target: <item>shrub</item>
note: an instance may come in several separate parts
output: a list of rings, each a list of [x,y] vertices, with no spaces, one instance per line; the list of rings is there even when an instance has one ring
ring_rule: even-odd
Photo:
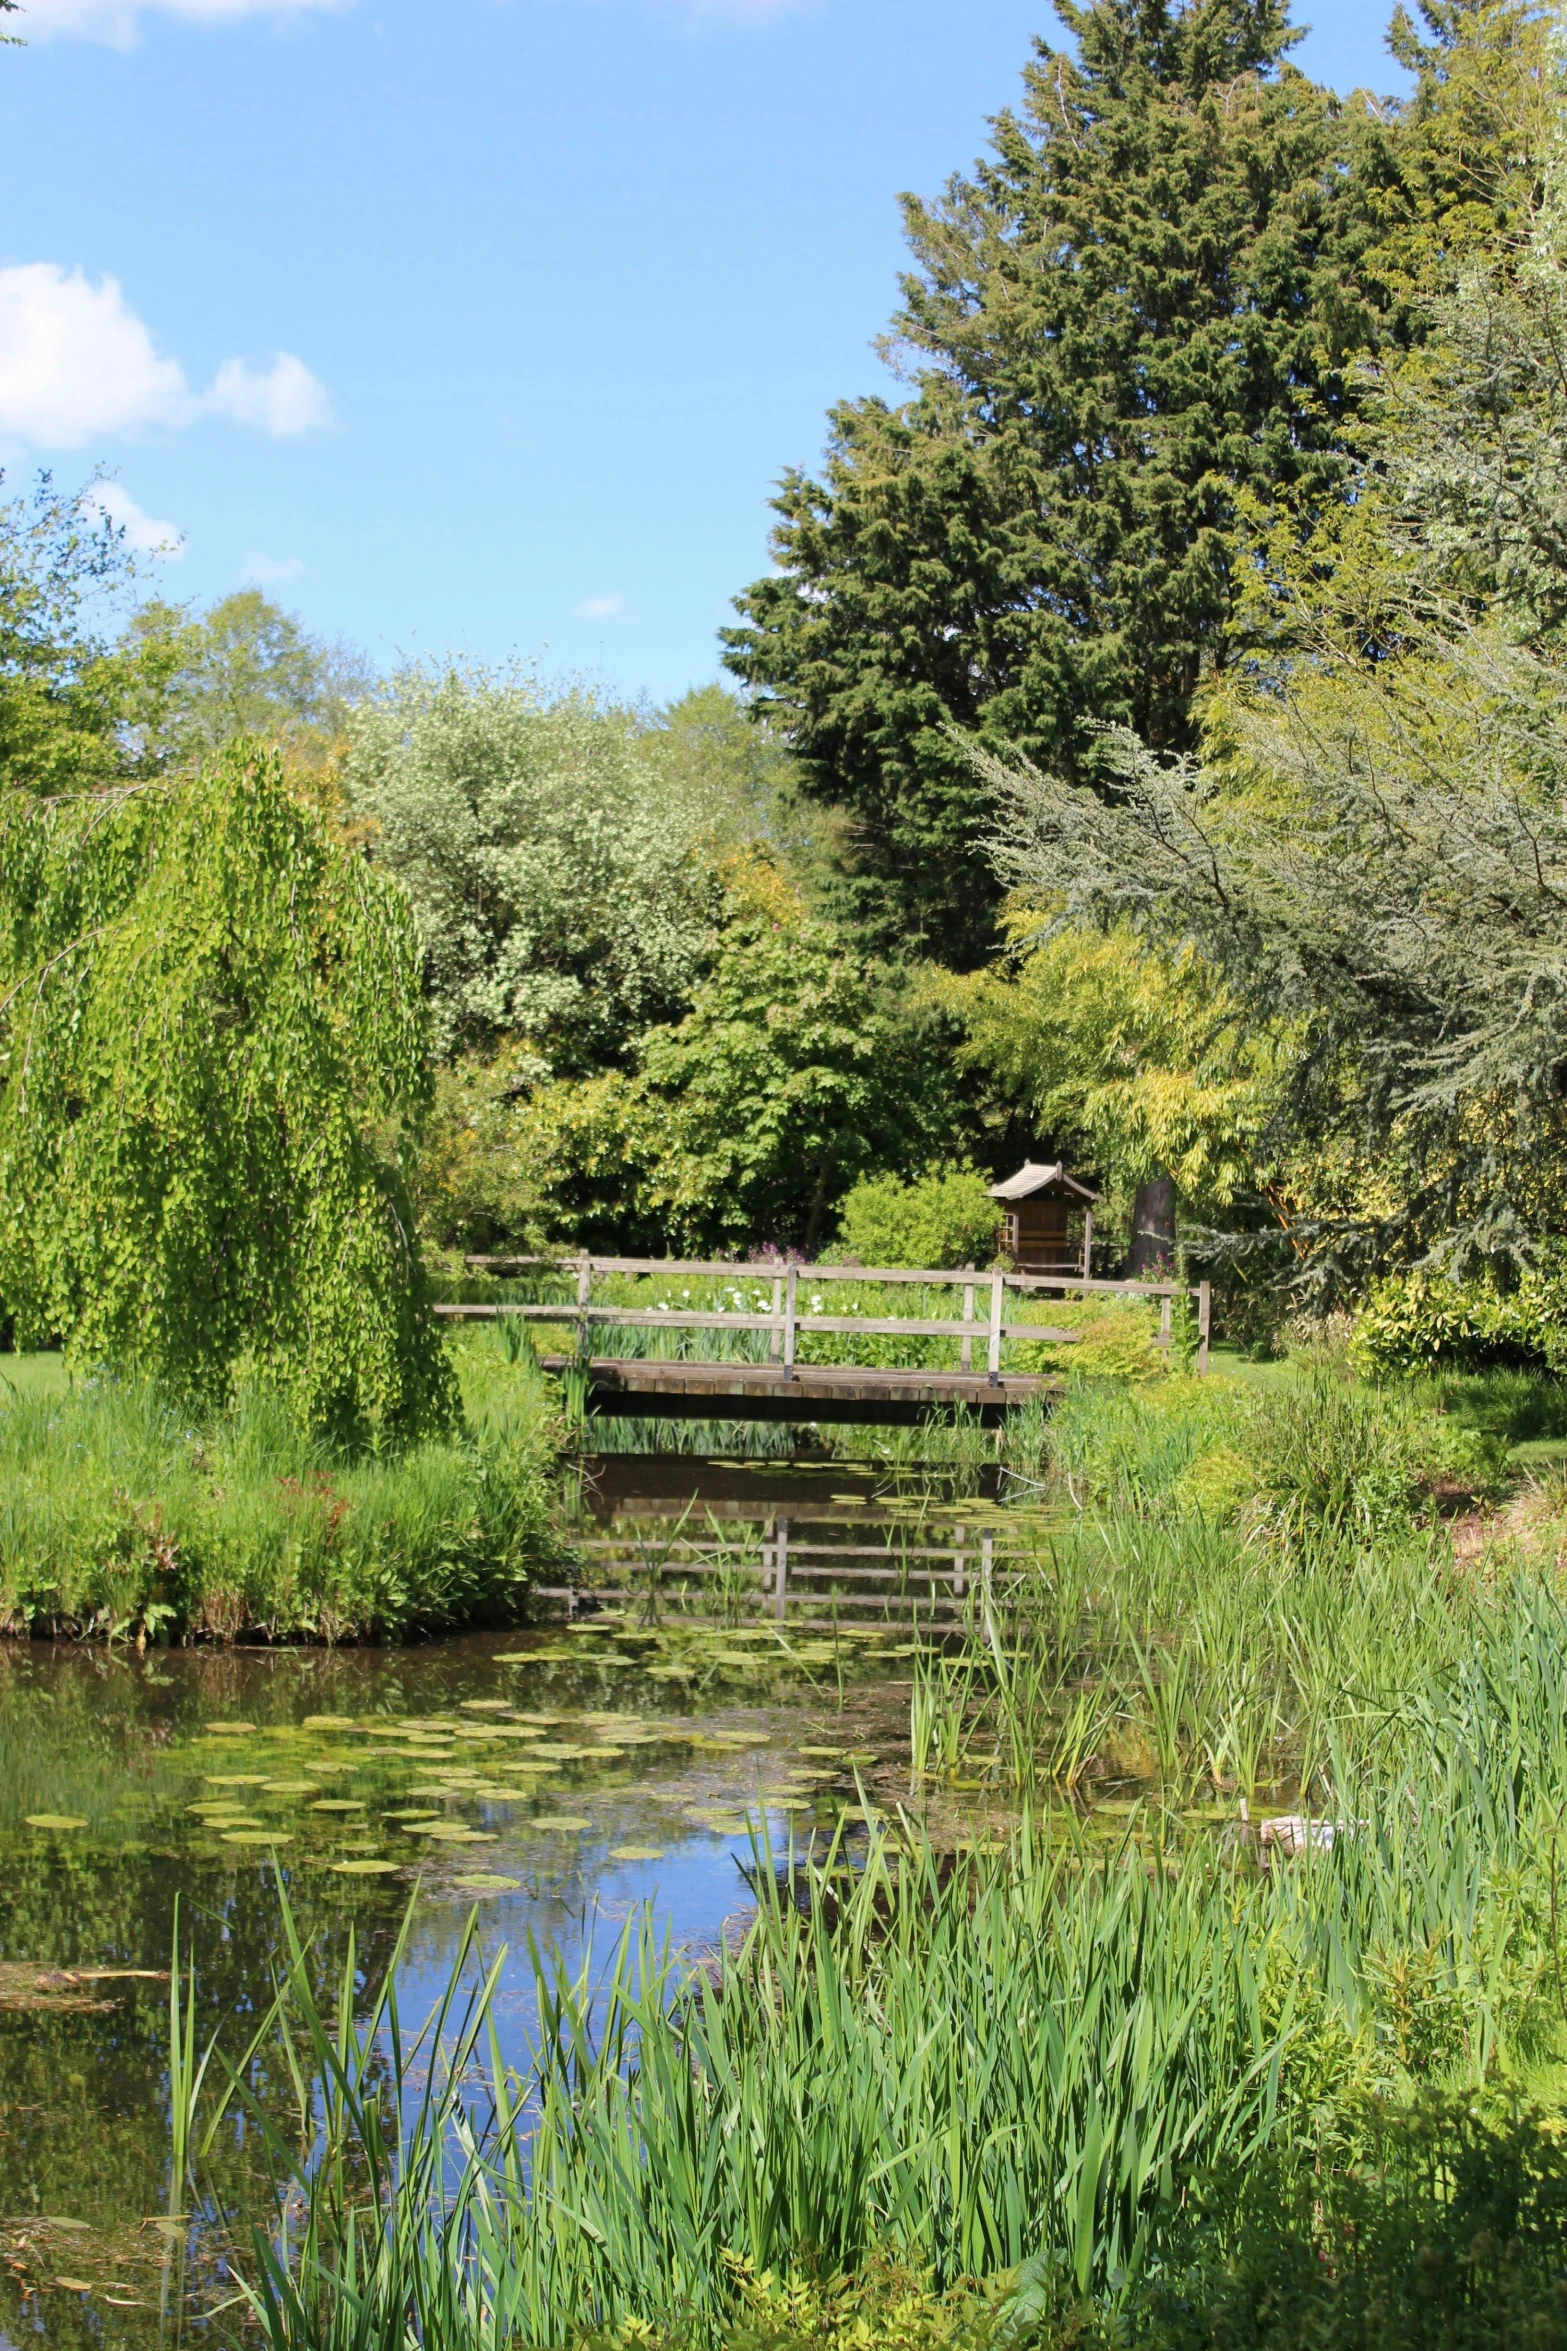
[[[1567,1271],[1556,1267],[1526,1272],[1514,1290],[1504,1293],[1485,1280],[1463,1283],[1421,1273],[1400,1274],[1375,1285],[1359,1310],[1349,1345],[1351,1366],[1364,1377],[1408,1376],[1440,1369],[1474,1369],[1494,1365],[1535,1366],[1557,1373],[1567,1371]]]
[[[840,1208],[839,1238],[848,1254],[868,1267],[952,1269],[967,1264],[987,1266],[996,1254],[1003,1219],[999,1204],[989,1197],[984,1177],[972,1169],[933,1170],[910,1184],[890,1176],[863,1178],[846,1196]]]

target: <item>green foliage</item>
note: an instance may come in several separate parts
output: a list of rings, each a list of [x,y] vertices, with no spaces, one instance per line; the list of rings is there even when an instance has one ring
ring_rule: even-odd
[[[300,766],[320,770],[345,730],[351,705],[369,696],[375,680],[367,664],[344,649],[312,638],[296,620],[254,588],[218,600],[199,616],[157,600],[139,608],[126,635],[124,650],[159,672],[159,706],[145,715],[136,733],[140,759],[159,767],[191,765],[242,736],[274,743]]]
[[[355,814],[374,826],[374,856],[406,889],[417,919],[437,1049],[442,1055],[528,1045],[537,1075],[579,1075],[623,1063],[642,1028],[677,1016],[690,1000],[722,901],[713,844],[724,802],[689,744],[667,743],[668,766],[651,757],[637,716],[577,691],[549,700],[523,676],[418,669],[403,673],[351,714],[343,784]]]
[[[1457,1282],[1422,1273],[1401,1274],[1373,1284],[1355,1312],[1355,1328],[1349,1343],[1350,1362],[1365,1379],[1406,1377],[1417,1372],[1472,1370],[1491,1364],[1532,1365],[1549,1372],[1567,1371],[1567,1277],[1554,1265],[1523,1273],[1513,1289],[1504,1291],[1487,1281]]]
[[[1206,2185],[1186,2256],[1138,2296],[1119,2339],[1144,2351],[1293,2351],[1306,2342],[1325,2351],[1493,2351],[1525,2343],[1556,2351],[1566,2344],[1567,2174],[1559,2113],[1431,2097],[1408,2114],[1374,2109],[1365,2117],[1366,2150],[1360,2162],[1307,2167],[1274,2157]]]
[[[1246,1007],[1189,946],[1162,954],[1123,921],[1100,933],[1057,924],[1045,915],[1018,907],[1004,925],[1014,945],[1011,963],[951,984],[942,993],[967,1032],[958,1063],[988,1072],[1001,1095],[1122,1192],[1165,1172],[1199,1212],[1230,1204],[1249,1179],[1273,1110],[1276,1054],[1246,1020]]]
[[[524,1150],[553,1233],[600,1247],[609,1233],[683,1254],[732,1251],[764,1240],[800,1242],[811,1255],[839,1196],[868,1168],[922,1163],[945,1140],[950,1108],[926,1039],[894,999],[885,977],[859,958],[836,927],[807,913],[798,894],[775,869],[753,858],[728,868],[725,917],[685,1018],[641,1033],[634,1074],[539,1088],[520,1123]]]
[[[998,1248],[1002,1219],[999,1204],[990,1198],[985,1178],[970,1168],[934,1170],[906,1184],[891,1176],[864,1177],[850,1189],[839,1206],[839,1240],[850,1257],[870,1267],[937,1268],[990,1265]]]
[[[93,1380],[61,1394],[15,1394],[0,1376],[0,1625],[12,1631],[116,1637],[182,1635],[196,1639],[394,1640],[480,1621],[514,1622],[536,1568],[556,1555],[552,1508],[553,1414],[524,1374],[498,1370],[471,1397],[472,1433],[414,1444],[387,1461],[348,1459],[303,1435],[276,1397],[248,1388],[230,1410],[192,1423],[145,1386]]]
[[[1077,1376],[1050,1424],[1050,1455],[1080,1504],[1093,1500],[1117,1509],[1158,1513],[1173,1506],[1216,1520],[1238,1520],[1298,1548],[1303,1543],[1369,1544],[1406,1534],[1437,1490],[1487,1496],[1497,1490],[1503,1449],[1495,1437],[1444,1413],[1430,1394],[1360,1386],[1341,1361],[1327,1354],[1303,1361],[1293,1379],[1261,1391],[1215,1376],[1200,1380],[1180,1377],[1123,1391]]]
[[[300,1422],[361,1443],[441,1428],[454,1408],[450,1376],[425,1300],[399,1164],[406,1128],[422,1107],[426,1088],[415,940],[403,897],[285,790],[276,758],[240,744],[192,777],[45,801],[12,789],[0,807],[0,1288],[23,1339],[62,1334],[80,1361],[137,1369],[182,1395],[220,1401],[241,1368],[284,1392]]]
[[[51,793],[69,791],[122,774],[129,763],[122,730],[161,704],[167,666],[161,648],[148,648],[145,659],[112,651],[93,626],[134,577],[134,561],[100,501],[101,475],[72,496],[59,492],[47,472],[39,474],[31,496],[0,502],[0,785]]]
[[[1036,47],[1019,111],[996,118],[994,155],[935,202],[904,201],[913,264],[892,338],[915,391],[901,407],[868,397],[835,407],[825,476],[786,472],[777,500],[776,571],[737,600],[746,625],[726,631],[729,664],[789,735],[809,791],[853,818],[844,902],[877,940],[972,965],[987,945],[998,892],[983,855],[984,795],[948,736],[951,725],[1071,769],[1083,714],[1125,722],[1160,746],[1190,742],[1193,690],[1232,630],[1237,588],[1230,535],[1241,490],[1324,499],[1340,477],[1343,424],[1355,407],[1348,362],[1371,336],[1379,290],[1361,291],[1357,259],[1370,234],[1366,194],[1394,176],[1383,126],[1280,62],[1290,42],[1282,0],[1201,0],[1186,9],[1095,0],[1059,8],[1074,48]]]

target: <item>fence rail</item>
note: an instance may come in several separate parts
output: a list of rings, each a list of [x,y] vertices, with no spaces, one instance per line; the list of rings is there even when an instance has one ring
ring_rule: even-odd
[[[1195,1368],[1200,1376],[1208,1369],[1211,1316],[1210,1283],[1115,1281],[967,1269],[874,1269],[826,1265],[792,1266],[780,1273],[775,1265],[580,1256],[558,1258],[469,1256],[469,1270],[499,1278],[533,1272],[575,1277],[576,1298],[552,1303],[450,1303],[435,1310],[448,1318],[515,1318],[575,1326],[583,1340],[591,1327],[750,1331],[770,1338],[769,1360],[781,1366],[785,1380],[793,1377],[800,1334],[957,1337],[963,1371],[972,1371],[975,1340],[985,1343],[989,1381],[999,1382],[1003,1341],[1023,1339],[1056,1346],[1078,1343],[1080,1332],[1006,1319],[1007,1295],[1116,1295],[1160,1300],[1162,1312],[1156,1343],[1167,1350],[1173,1343],[1173,1301],[1184,1294],[1195,1306],[1198,1342]],[[766,1312],[616,1307],[592,1301],[594,1277],[615,1274],[706,1277],[771,1283],[771,1309]],[[832,1283],[914,1284],[963,1291],[963,1318],[837,1316],[799,1307],[800,1285],[816,1290]],[[984,1321],[976,1316],[982,1294],[987,1307]]]

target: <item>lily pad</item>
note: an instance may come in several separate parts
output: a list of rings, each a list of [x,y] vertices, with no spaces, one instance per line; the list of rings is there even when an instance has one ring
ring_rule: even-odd
[[[37,1814],[26,1816],[27,1825],[40,1831],[73,1831],[88,1826],[86,1818],[49,1813]]]
[[[536,1817],[529,1825],[537,1829],[562,1832],[577,1832],[590,1828],[591,1822],[585,1817],[564,1815]]]
[[[262,1782],[264,1792],[271,1794],[313,1794],[320,1783],[314,1781],[304,1780],[274,1779]]]
[[[365,1811],[365,1804],[359,1800],[330,1799],[319,1799],[310,1805],[309,1809],[318,1812],[348,1813]]]
[[[87,2294],[96,2290],[93,2282],[58,2275],[53,2281],[56,2288],[78,2293]]]
[[[260,1787],[266,1784],[267,1775],[262,1773],[221,1776],[204,1775],[205,1784],[222,1787]]]
[[[476,1895],[490,1895],[520,1889],[521,1881],[514,1878],[488,1873],[476,1873],[457,1877],[452,1881],[457,1888]]]
[[[406,1824],[405,1833],[434,1841],[453,1842],[496,1842],[496,1838],[458,1823],[441,1822],[425,1824],[414,1823]]]
[[[459,1702],[465,1710],[476,1712],[509,1712],[511,1701],[503,1699],[471,1699]]]
[[[394,1861],[382,1859],[350,1859],[335,1862],[329,1865],[334,1873],[368,1877],[396,1872],[402,1865]]]
[[[665,1858],[664,1849],[642,1845],[626,1845],[610,1849],[610,1859],[631,1862],[647,1862]]]
[[[223,1833],[222,1841],[243,1846],[282,1846],[292,1841],[288,1834],[281,1835],[263,1828],[255,1830],[243,1830],[227,1831]]]
[[[238,1736],[254,1733],[257,1727],[254,1723],[243,1721],[208,1722],[204,1727],[209,1734],[219,1736]]]

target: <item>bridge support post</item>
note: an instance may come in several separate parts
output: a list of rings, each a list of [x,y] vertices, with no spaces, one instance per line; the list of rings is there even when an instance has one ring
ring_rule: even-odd
[[[965,1528],[960,1524],[954,1529],[956,1546],[954,1556],[953,1592],[955,1598],[960,1599],[965,1595]]]
[[[775,1522],[774,1565],[774,1615],[780,1622],[785,1619],[788,1569],[788,1518],[780,1514]]]
[[[791,1265],[787,1274],[783,1349],[784,1379],[788,1381],[794,1379],[798,1269]]]

